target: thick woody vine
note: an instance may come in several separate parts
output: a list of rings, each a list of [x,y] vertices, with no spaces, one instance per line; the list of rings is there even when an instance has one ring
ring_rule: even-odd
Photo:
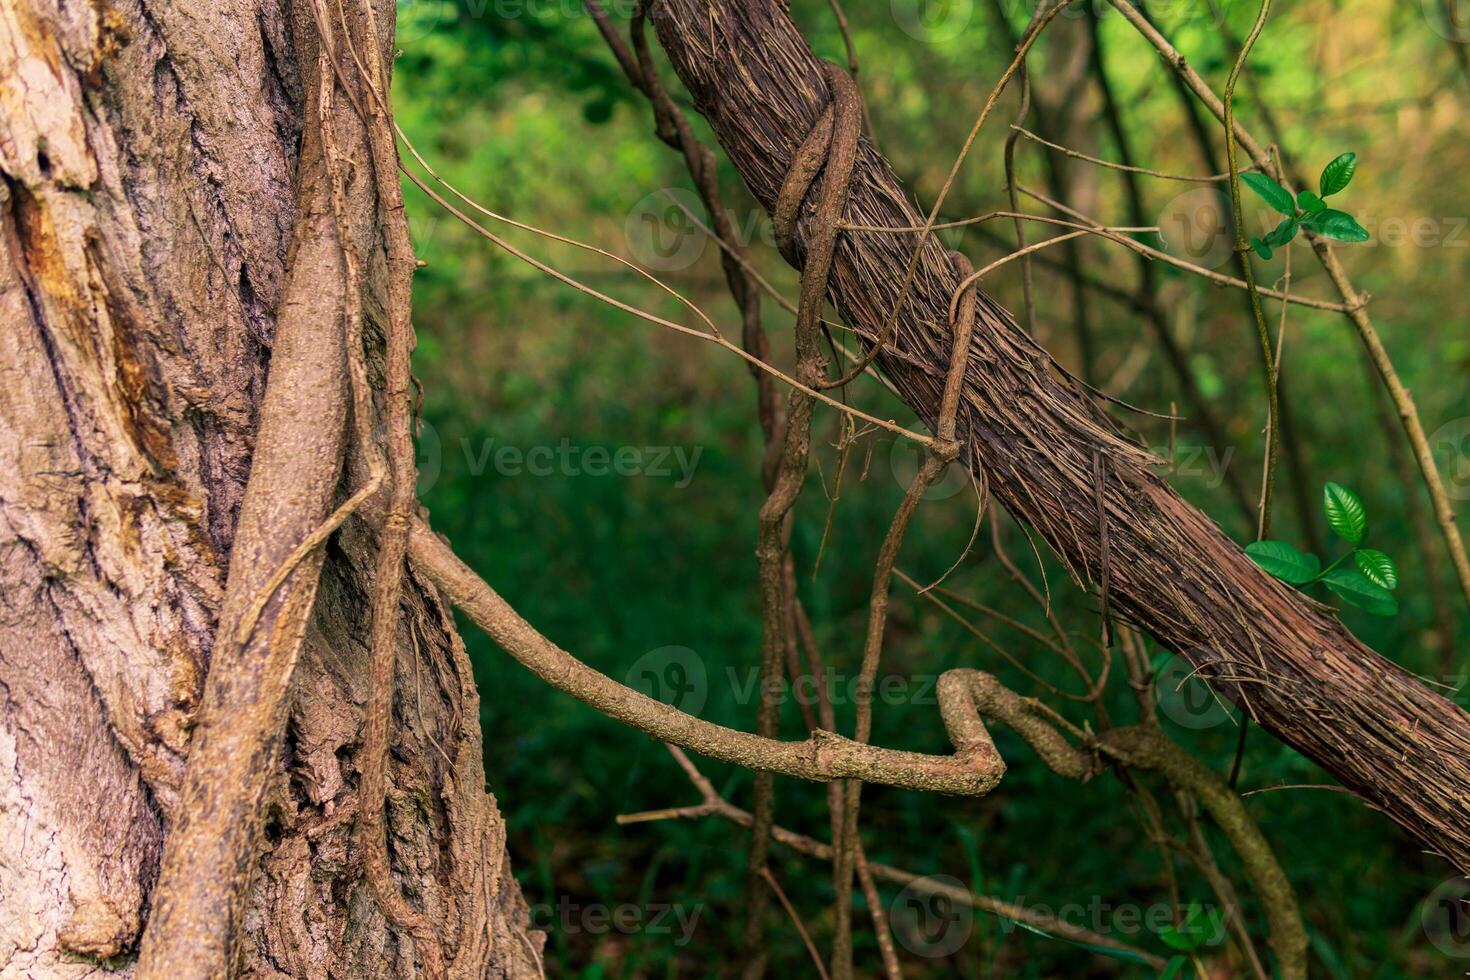
[[[757,772],[751,812],[726,803],[675,749],[703,802],[629,820],[715,815],[750,828],[745,973],[764,973],[771,841],[832,862],[835,898],[831,976],[852,977],[852,879],[866,892],[886,976],[902,975],[874,881],[915,883],[913,875],[867,863],[859,834],[863,782],[976,797],[994,790],[1005,770],[985,723],[998,721],[1017,732],[1058,777],[1084,781],[1111,769],[1128,784],[1172,880],[1172,860],[1158,802],[1134,773],[1157,773],[1189,822],[1188,855],[1225,902],[1232,893],[1197,826],[1201,810],[1224,832],[1264,910],[1276,969],[1289,980],[1306,975],[1306,937],[1288,879],[1236,793],[1164,735],[1151,713],[1153,677],[1136,628],[1196,657],[1195,668],[1253,718],[1301,749],[1460,868],[1470,867],[1470,842],[1457,815],[1470,778],[1470,718],[1355,641],[1345,629],[1258,571],[1208,520],[1174,496],[1087,395],[979,289],[984,274],[933,240],[939,206],[1000,93],[1063,3],[1042,4],[926,217],[916,213],[869,138],[849,38],[849,73],[814,58],[776,0],[723,3],[671,0],[635,14],[630,47],[594,0],[586,2],[621,68],[652,105],[657,135],[682,154],[707,212],[742,319],[740,348],[720,335],[647,315],[536,263],[560,279],[651,320],[735,351],[751,365],[766,452],[756,558],[763,624],[761,679],[824,675],[789,551],[793,506],[805,483],[818,405],[842,411],[843,425],[902,429],[824,394],[876,369],[931,427],[927,456],[882,540],[862,643],[855,737],[837,734],[831,700],[823,688],[805,740],[781,741],[774,685],[763,683],[755,734],[711,724],[614,682],[546,639],[454,554],[417,511],[412,441],[410,284],[415,266],[399,189],[384,28],[370,1],[314,0],[296,41],[314,65],[287,300],[280,314],[256,454],[178,821],[170,834],[137,972],[143,978],[222,975],[233,961],[290,679],[314,596],[323,542],[347,519],[367,521],[380,547],[370,607],[371,678],[356,798],[356,857],[379,910],[409,938],[426,977],[447,975],[455,952],[392,878],[385,826],[395,647],[405,561],[410,561],[510,655],[553,687],[669,744]],[[871,745],[872,689],[880,664],[892,584],[902,541],[927,487],[954,462],[969,468],[978,487],[1035,530],[1102,602],[1101,669],[1089,671],[1061,624],[1032,638],[1078,670],[1098,725],[1081,731],[981,670],[951,669],[939,681],[940,716],[955,752],[931,756]],[[740,253],[719,194],[714,157],[659,81],[644,31],[650,16],[673,65],[749,186],[772,212],[781,254],[803,272],[795,311],[796,369],[790,376],[773,365],[761,320],[760,293],[772,291]],[[1270,372],[1275,369],[1260,297],[1340,311],[1355,325],[1399,412],[1467,598],[1470,570],[1420,425],[1358,296],[1325,241],[1311,241],[1342,302],[1304,298],[1220,275],[1250,293]],[[776,826],[774,775],[827,782],[832,841],[825,845]],[[1126,2],[1114,3],[1230,131],[1230,174],[1237,177],[1236,141],[1262,170],[1274,162],[1143,15]],[[365,362],[366,266],[384,261],[384,388],[375,400]],[[1069,220],[1011,211],[985,217],[1071,225],[1063,236],[1017,250],[1020,259],[1071,236],[1093,234],[1157,259],[1151,249],[1057,203]],[[1139,725],[1114,727],[1099,699],[1116,648],[1141,706]],[[822,342],[829,297],[861,347],[831,380]],[[976,894],[962,900],[1098,947],[1128,946]],[[918,592],[962,621],[962,597],[926,586]],[[409,178],[487,238],[505,244],[411,173]],[[1270,976],[1242,926],[1234,927],[1257,977]],[[307,390],[321,397],[325,415],[292,414]],[[353,491],[334,509],[331,500],[347,457]],[[284,508],[274,498],[284,486],[307,487]],[[782,113],[769,96],[779,90],[796,109]],[[783,412],[775,381],[791,388]],[[1269,474],[1258,513],[1269,514]],[[731,42],[708,50],[713,31]]]

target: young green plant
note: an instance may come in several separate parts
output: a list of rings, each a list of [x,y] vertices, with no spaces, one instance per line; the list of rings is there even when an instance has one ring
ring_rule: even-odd
[[[1305,228],[1324,237],[1351,243],[1367,242],[1370,234],[1349,213],[1327,207],[1326,198],[1346,188],[1356,172],[1357,158],[1354,152],[1346,152],[1328,163],[1320,175],[1318,192],[1304,190],[1294,197],[1288,190],[1264,174],[1252,172],[1241,175],[1241,180],[1276,211],[1285,216],[1275,229],[1263,237],[1255,236],[1250,239],[1251,249],[1263,259],[1271,259],[1275,248],[1284,247],[1294,239],[1300,229]]]
[[[1197,903],[1192,903],[1181,922],[1156,931],[1159,939],[1176,953],[1167,961],[1157,980],[1175,980],[1184,976],[1183,969],[1192,965],[1194,977],[1205,978],[1207,974],[1199,958],[1203,947],[1219,943],[1224,937],[1224,913],[1218,908],[1207,908]]]
[[[1367,534],[1367,514],[1361,499],[1352,491],[1340,484],[1329,482],[1324,487],[1324,512],[1331,528],[1351,549],[1324,568],[1318,555],[1300,551],[1286,541],[1262,540],[1247,546],[1245,550],[1255,563],[1275,577],[1299,588],[1321,583],[1348,602],[1376,615],[1391,616],[1397,613],[1399,604],[1391,592],[1399,585],[1399,571],[1393,560],[1382,551],[1361,546]]]

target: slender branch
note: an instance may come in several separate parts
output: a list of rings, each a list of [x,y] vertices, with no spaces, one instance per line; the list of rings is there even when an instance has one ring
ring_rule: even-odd
[[[1046,353],[1014,326],[1002,307],[981,297],[985,357],[972,361],[964,395],[977,411],[967,436],[967,466],[985,475],[997,500],[1043,537],[1078,582],[1092,580],[1099,561],[1092,465],[1100,448],[1110,475],[1105,491],[1113,575],[1110,596],[1119,615],[1143,627],[1205,671],[1209,681],[1258,720],[1455,863],[1470,859],[1470,839],[1460,818],[1461,798],[1470,780],[1470,715],[1355,639],[1343,626],[1265,574],[1201,512],[1181,500],[1153,470],[1158,460],[1127,440]],[[770,209],[801,137],[831,101],[823,70],[778,0],[660,0],[651,18],[671,62],[757,200]],[[942,245],[926,241],[923,270],[913,294],[918,315],[902,317],[895,345],[879,362],[913,410],[931,424],[936,417],[949,300],[957,280]],[[911,242],[855,232],[843,238],[830,290],[836,308],[871,344],[897,297]],[[866,225],[903,225],[921,220],[886,163],[864,145],[851,208]]]
[[[1173,181],[1209,183],[1230,180],[1230,173],[1207,176],[1178,175],[1124,163],[1116,163],[1089,155],[1053,142],[1019,125],[1012,125],[1012,130],[1032,141],[1069,157],[1109,169],[1138,175]]]
[[[767,866],[760,867],[760,876],[775,894],[797,931],[813,962],[821,980],[829,980],[829,976],[825,968],[821,957],[812,941],[809,933],[796,910]]]
[[[909,295],[925,244],[933,230],[938,213],[980,131],[1010,80],[1024,62],[1027,53],[1045,28],[1066,6],[1065,0],[1043,0],[1017,49],[1016,56],[992,90],[956,158],[927,217],[918,241],[910,257],[896,301],[887,314],[874,342],[857,367],[837,380],[825,383],[825,387],[841,387],[855,379],[878,355],[887,345]]]
[[[462,223],[503,250],[566,285],[641,319],[714,344],[738,356],[754,368],[765,372],[790,387],[869,424],[921,445],[929,445],[930,438],[910,430],[891,419],[882,419],[855,408],[807,385],[717,334],[711,334],[652,314],[627,304],[584,284],[532,257],[487,229],[446,200],[413,173],[403,169],[404,175],[428,197]]]
[[[517,661],[553,687],[611,717],[659,739],[726,763],[816,781],[853,777],[868,782],[968,796],[983,795],[995,787],[1005,767],[992,748],[939,756],[862,745],[827,731],[817,731],[801,742],[780,741],[724,727],[688,714],[619,683],[589,667],[539,633],[453,553],[452,549],[419,519],[412,520],[409,535],[409,555],[416,568],[443,590],[449,599]]]
[[[849,23],[839,0],[829,0],[829,4],[842,36],[847,56],[847,68],[850,78],[857,84],[860,69],[857,50],[851,32]],[[864,97],[861,102],[864,125],[864,134],[873,145],[877,146],[876,132],[867,101]]]
[[[1229,442],[1225,428],[1201,390],[1188,354],[1181,346],[1161,305],[1156,268],[1146,255],[1136,252],[1139,277],[1136,294],[1138,306],[1176,377],[1194,420],[1212,445],[1224,448]],[[1092,39],[1091,67],[1102,99],[1102,111],[1122,163],[1119,168],[1132,222],[1141,224],[1147,211],[1139,174],[1144,169],[1132,166],[1134,154],[1119,100],[1115,95],[1102,44],[1101,19],[1094,8],[1088,7]],[[1225,479],[1230,495],[1246,520],[1254,526],[1257,515],[1243,481],[1235,467],[1225,467]]]
[[[1245,280],[1229,276],[1180,259],[1176,256],[1133,239],[1121,236],[1113,240],[1140,254],[1166,263],[1221,285],[1247,290],[1251,287]],[[1317,299],[1290,294],[1274,289],[1257,287],[1258,295],[1310,308],[1349,314],[1353,308],[1352,304]],[[1020,189],[1023,194],[1072,216],[1096,231],[1101,232],[1107,230],[1104,225],[1057,201],[1035,190],[1022,185]]]
[[[1157,729],[1136,727],[1109,731],[1098,738],[1101,751],[1132,766],[1158,771],[1177,787],[1196,797],[1230,841],[1265,911],[1268,924],[1268,942],[1275,953],[1283,980],[1303,980],[1307,975],[1306,955],[1308,940],[1291,884],[1264,836],[1239,797],[1225,782]]]
[[[433,980],[444,976],[444,958],[437,933],[426,917],[407,902],[393,877],[387,846],[386,803],[399,611],[410,515],[415,507],[416,466],[411,431],[411,355],[414,342],[410,317],[412,282],[415,265],[398,174],[398,161],[387,97],[390,80],[383,61],[372,0],[360,0],[359,12],[368,32],[360,51],[353,45],[342,5],[338,4],[345,43],[355,60],[363,86],[371,96],[367,110],[368,144],[387,261],[387,315],[384,402],[388,433],[388,504],[379,529],[378,552],[371,604],[369,698],[363,737],[355,832],[366,878],[380,909],[390,921],[415,936],[425,975]]]
[[[885,881],[919,894],[943,897],[960,905],[1028,926],[1070,942],[1127,952],[1137,956],[1154,969],[1162,969],[1165,964],[1163,958],[1105,935],[1082,928],[1042,910],[1043,905],[1022,906],[953,886],[936,876],[925,876],[880,863],[867,863],[867,867],[874,879]],[[699,805],[618,816],[617,823],[623,825],[669,819],[697,819],[712,815],[748,829],[751,824],[751,813],[726,801],[680,750],[671,746],[671,751],[701,795],[703,801]],[[831,845],[776,825],[771,831],[772,839],[803,855],[819,860],[832,861],[835,853]]]
[[[1258,512],[1257,540],[1265,538],[1270,531],[1272,495],[1276,465],[1279,422],[1279,398],[1270,336],[1255,280],[1249,245],[1246,240],[1234,113],[1234,96],[1236,87],[1250,52],[1263,30],[1271,9],[1272,0],[1262,0],[1259,14],[1233,66],[1224,91],[1223,116],[1236,240],[1235,250],[1243,278],[1246,283],[1258,336],[1268,396],[1268,409],[1263,481]]]
[[[1079,243],[1072,239],[1057,239],[1063,250],[1061,265],[1069,286],[1071,310],[1070,322],[1077,347],[1081,379],[1090,386],[1096,386],[1096,359],[1092,311],[1086,299],[1083,272],[1084,263]],[[1035,113],[1039,129],[1048,130],[1052,125],[1051,114],[1039,94],[1033,92],[1022,46],[1024,34],[1019,38],[1014,34],[1006,3],[1002,0],[991,0],[998,30],[997,37],[1006,41],[1022,58],[1020,71],[1022,109]],[[1046,180],[1055,197],[1066,196],[1068,184],[1064,157],[1046,153]],[[1012,209],[1016,211],[1018,190],[1015,176],[1014,155],[1019,135],[1014,129],[1006,135],[1006,190]],[[1028,303],[1027,318],[1028,331],[1035,337],[1034,305]],[[1023,255],[1023,287],[1030,275],[1031,253]],[[1018,236],[1017,247],[1025,249],[1026,243]],[[1024,289],[1022,299],[1030,299]]]
[[[698,719],[621,685],[582,664],[539,634],[467,567],[425,526],[416,520],[410,531],[410,552],[416,564],[472,620],[521,663],[554,686],[613,717],[679,746],[739,765],[821,780],[841,776],[951,792],[983,793],[994,787],[1005,768],[982,719],[1000,720],[1027,741],[1052,771],[1071,779],[1088,779],[1096,770],[1089,752],[1070,745],[1043,715],[1039,705],[1011,693],[988,674],[962,668],[946,672],[937,683],[941,715],[957,754],[949,759],[878,749],[819,732],[805,743],[785,743],[738,732]],[[1199,796],[1232,841],[1269,912],[1271,935],[1286,980],[1304,977],[1305,937],[1289,886],[1265,841],[1236,796],[1219,779],[1171,742],[1148,729],[1113,729],[1091,740],[1096,750],[1133,766],[1160,771],[1176,784]],[[774,823],[765,829],[767,837],[775,833]]]
[[[855,696],[856,714],[855,741],[865,743],[870,739],[872,719],[872,693],[880,663],[894,566],[907,528],[925,492],[958,456],[961,448],[955,437],[965,372],[969,364],[977,305],[971,277],[964,277],[957,291],[950,360],[936,426],[936,442],[909,486],[880,547],[873,578],[863,655]],[[836,919],[832,958],[832,975],[839,980],[848,980],[852,973],[850,924],[852,871],[858,844],[861,781],[851,780],[845,785],[841,833],[836,840],[838,859],[834,862]],[[971,266],[966,256],[952,251],[951,256],[962,276]]]
[[[1366,309],[1366,299],[1355,289],[1335,253],[1324,239],[1307,229],[1306,236],[1324,269],[1347,306],[1343,311],[1357,331],[1394,404],[1429,493],[1437,520],[1466,602],[1470,605],[1470,564],[1448,495],[1412,397],[1400,379]],[[1178,50],[1127,0],[1108,0],[1161,55],[1205,106],[1223,122],[1225,118],[1224,105]],[[1258,166],[1269,167],[1270,160],[1266,150],[1233,118],[1232,133]]]

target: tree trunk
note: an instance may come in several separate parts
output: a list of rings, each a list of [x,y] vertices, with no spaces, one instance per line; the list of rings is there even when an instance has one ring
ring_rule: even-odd
[[[962,458],[1011,513],[1038,531],[1081,584],[1108,581],[1113,608],[1189,659],[1206,678],[1258,722],[1320,765],[1369,803],[1463,871],[1470,871],[1470,715],[1355,639],[1328,610],[1263,573],[1203,514],[1180,499],[1155,471],[1153,455],[1121,437],[1116,426],[998,304],[981,294],[961,409]],[[821,64],[792,23],[782,0],[663,0],[650,11],[659,39],[695,102],[758,201],[772,208],[792,158],[831,99]],[[845,319],[870,344],[883,333],[917,246],[920,259],[891,338],[876,361],[914,412],[933,426],[950,351],[949,307],[962,277],[933,235],[846,230],[840,236],[828,292]],[[923,227],[924,222],[882,157],[863,139],[845,217],[849,224],[889,228]],[[797,239],[810,235],[814,209],[809,201],[801,210]]]
[[[179,790],[215,636],[292,249],[306,100],[316,66],[297,51],[306,10],[268,0],[76,2],[9,0],[0,8],[0,605],[0,976],[127,976],[150,908],[164,837],[179,818]],[[266,793],[266,837],[254,863],[236,971],[248,976],[412,976],[412,944],[388,925],[361,879],[352,826],[368,678],[367,609],[376,540],[352,519],[330,542],[290,694],[276,777]],[[456,977],[540,975],[540,943],[505,854],[505,825],[484,783],[478,700],[465,652],[438,592],[410,575],[403,604],[388,812],[393,869],[405,894],[437,924]],[[370,368],[380,377],[380,325],[368,323]],[[392,25],[392,4],[380,2],[380,22]],[[382,241],[367,210],[368,244]]]

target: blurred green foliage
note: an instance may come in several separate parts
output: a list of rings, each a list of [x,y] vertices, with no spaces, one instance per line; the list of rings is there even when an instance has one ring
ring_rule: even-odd
[[[706,719],[751,729],[756,707],[747,692],[760,647],[754,551],[761,451],[751,378],[738,359],[576,293],[492,246],[409,186],[410,224],[425,267],[416,279],[417,373],[424,385],[423,494],[437,529],[538,628],[592,666],[622,680],[650,650],[689,647],[706,671]],[[659,744],[549,690],[472,629],[464,630],[479,678],[488,778],[508,818],[515,869],[548,939],[555,976],[700,978],[729,972],[737,958],[745,832],[714,820],[615,826],[615,814],[697,802],[696,793]],[[1261,92],[1296,159],[1319,163],[1350,145],[1360,153],[1352,203],[1374,240],[1343,253],[1430,431],[1470,415],[1462,286],[1470,254],[1462,176],[1470,159],[1460,114],[1466,90],[1447,45],[1414,3],[1281,0],[1237,99],[1243,122],[1262,130]],[[646,262],[635,241],[649,214],[668,216],[660,189],[690,187],[678,156],[653,138],[650,116],[574,0],[416,0],[401,4],[395,99],[399,123],[444,177],[494,211]],[[994,736],[1011,770],[989,799],[958,801],[876,788],[865,792],[864,837],[872,860],[956,878],[1007,901],[1090,909],[1076,921],[1166,956],[1169,947],[1096,907],[1167,903],[1159,853],[1143,834],[1121,781],[1108,774],[1080,787],[1055,778],[1004,729]],[[1292,876],[1313,936],[1314,974],[1336,977],[1428,977],[1460,972],[1424,939],[1419,905],[1450,872],[1346,793],[1290,789],[1251,797],[1249,805]],[[1315,507],[1328,479],[1355,486],[1374,514],[1374,539],[1400,560],[1402,613],[1386,620],[1345,608],[1343,620],[1384,655],[1456,689],[1436,655],[1426,572],[1357,339],[1342,317],[1295,307],[1289,318],[1283,386],[1297,425],[1296,455]],[[879,143],[918,200],[930,201],[1009,52],[991,3],[895,3],[848,8]],[[837,417],[822,412],[813,477],[800,503],[793,545],[799,582],[829,666],[845,678],[856,672],[874,556],[913,461],[883,433],[855,447],[819,573],[811,574],[836,469]],[[1175,485],[1243,543],[1251,530],[1218,481],[1219,464],[1238,467],[1248,488],[1259,484],[1264,400],[1252,326],[1237,295],[1161,268],[1162,303],[1232,444],[1206,454],[1188,421],[1177,432]],[[897,582],[882,674],[909,682],[906,702],[877,705],[875,742],[943,752],[944,733],[922,682],[950,666],[983,666],[1026,695],[1045,693],[913,590]],[[1041,629],[1046,621],[994,559],[986,531],[967,553],[976,500],[962,480],[920,509],[899,566],[928,582],[964,557],[946,585]],[[1139,163],[1174,173],[1206,172],[1161,62],[1116,14],[1104,13],[1099,36]],[[904,955],[908,976],[1066,977],[1143,975],[1141,970],[978,914],[967,945],[946,959]],[[1068,14],[1035,49],[1031,77],[1063,143],[1116,160],[1085,72],[1087,22]],[[1128,402],[1167,412],[1180,390],[1136,312],[1091,293],[1099,380]],[[491,230],[586,284],[679,322],[695,323],[687,309],[613,261],[485,220]],[[945,207],[948,218],[1006,207],[1000,149],[1015,100],[1008,95]],[[1096,604],[1008,522],[1002,539],[1071,631],[1096,636]],[[557,901],[611,905],[677,903],[700,912],[691,940],[655,928],[590,930],[557,914]],[[1219,90],[1231,57],[1206,0],[1157,4],[1172,38]],[[828,868],[777,846],[775,872],[823,949],[830,927]],[[722,160],[726,201],[759,269],[790,297],[796,280],[769,246],[764,216]],[[1249,739],[1242,789],[1328,781],[1295,752],[1256,730]],[[654,271],[738,335],[713,245],[686,267]],[[1040,338],[1069,368],[1078,368],[1065,276],[1037,266]],[[1115,173],[1063,160],[1068,200],[1108,220],[1126,224],[1123,188]],[[823,789],[783,779],[778,785],[779,822],[822,839],[829,837]],[[1021,633],[981,620],[976,625],[1049,683],[1075,691],[1077,678]],[[1182,727],[1165,717],[1170,732],[1220,772],[1229,771],[1237,726]],[[820,55],[847,61],[826,0],[795,0],[793,11]],[[1134,258],[1090,240],[1080,250],[1091,273],[1132,290]],[[777,976],[812,974],[795,929],[772,919]],[[1283,468],[1275,536],[1308,544],[1327,532],[1300,522]],[[1291,290],[1326,298],[1331,289],[1304,249],[1296,250]],[[849,396],[869,411],[912,423],[904,407],[867,380]],[[749,774],[699,762],[732,801],[749,806]],[[982,264],[1004,253],[1004,243],[972,231],[946,239]],[[1197,185],[1144,181],[1147,207],[1161,215]],[[1018,263],[989,277],[986,287],[1016,312],[1022,306]],[[764,317],[780,362],[790,364],[789,317],[767,300]],[[1045,186],[1044,150],[1021,143],[1020,181]],[[1130,722],[1138,711],[1115,663],[1111,716]],[[1167,422],[1122,414],[1152,447],[1169,446]],[[1180,864],[1183,902],[1214,901],[1197,869]],[[857,916],[858,961],[871,976],[878,956],[864,915]],[[1263,932],[1247,883],[1235,876],[1253,935]],[[1238,37],[1256,11],[1233,2],[1226,23]],[[624,453],[624,475],[598,464],[593,447]],[[1466,489],[1463,457],[1442,459],[1451,483]],[[1462,670],[1467,624],[1458,604],[1455,666]],[[1224,839],[1206,828],[1227,873],[1238,871]],[[800,736],[801,715],[788,698],[784,733]],[[557,461],[538,476],[527,452]],[[851,731],[851,701],[839,705],[840,728]],[[694,463],[687,486],[673,449]],[[1050,702],[1079,725],[1077,704]],[[1028,11],[1008,3],[1015,31]]]

